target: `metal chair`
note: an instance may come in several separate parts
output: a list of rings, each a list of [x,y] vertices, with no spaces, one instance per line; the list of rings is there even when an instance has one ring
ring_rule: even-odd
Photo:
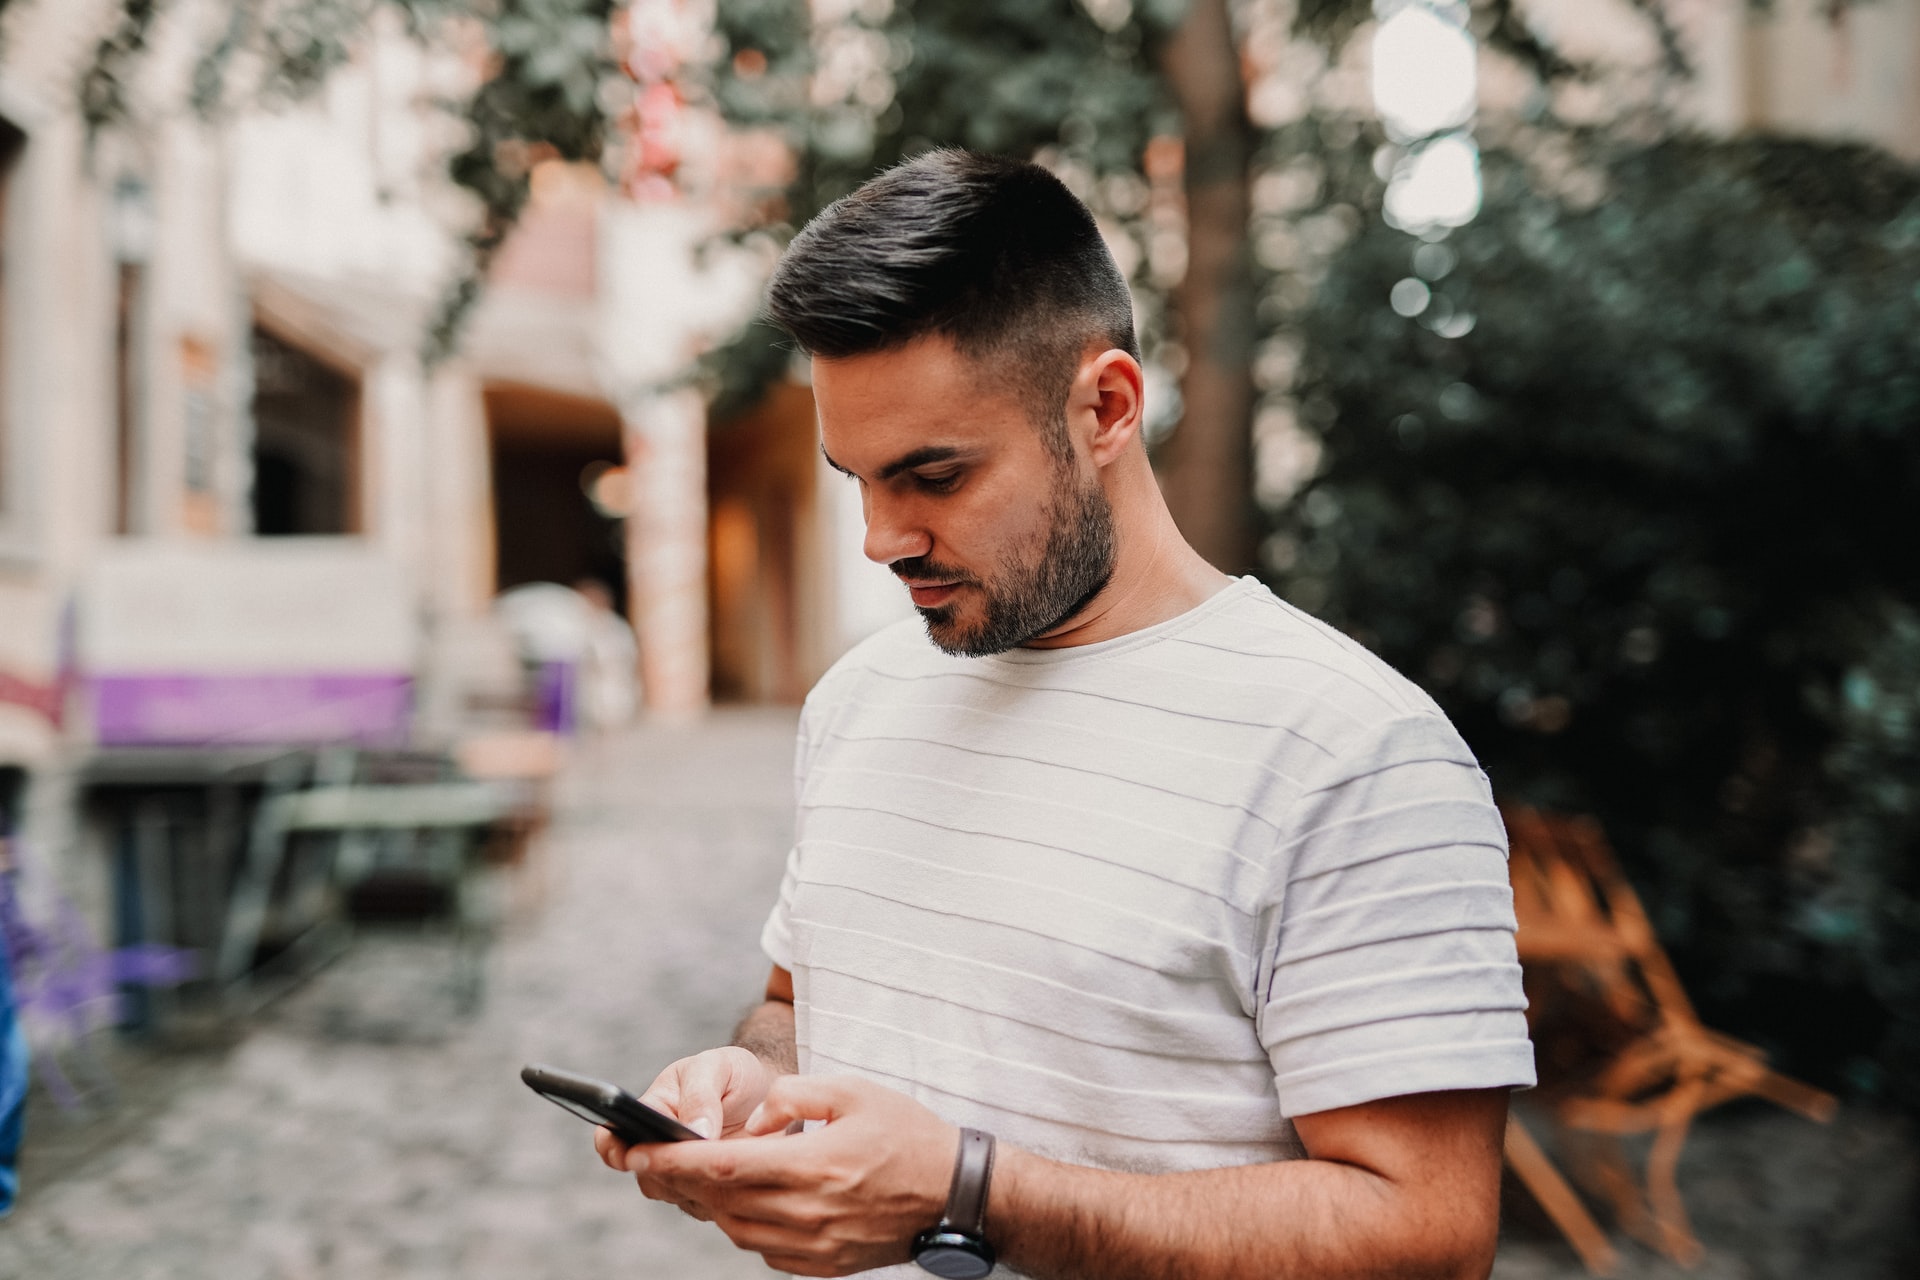
[[[399,888],[433,899],[454,925],[455,999],[464,1010],[475,1007],[481,998],[484,950],[493,922],[485,861],[480,855],[485,833],[513,812],[513,798],[485,783],[446,778],[443,762],[428,762],[442,777],[416,781],[370,780],[367,762],[345,751],[322,762],[314,786],[300,790],[277,779],[260,801],[222,942],[217,973],[231,1000],[249,996],[249,976],[263,937],[274,923],[290,948],[299,946],[321,957],[339,952],[349,934],[354,899]],[[303,858],[294,852],[304,838],[318,838],[319,853]]]

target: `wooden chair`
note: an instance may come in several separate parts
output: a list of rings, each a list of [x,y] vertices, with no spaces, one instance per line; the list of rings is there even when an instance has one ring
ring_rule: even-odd
[[[1583,1152],[1584,1172],[1614,1206],[1624,1229],[1684,1266],[1697,1264],[1704,1252],[1691,1230],[1676,1178],[1678,1160],[1695,1115],[1740,1096],[1759,1096],[1821,1123],[1832,1119],[1834,1097],[1768,1069],[1763,1051],[1702,1026],[1635,893],[1621,872],[1596,822],[1588,818],[1550,816],[1522,806],[1504,810],[1509,833],[1519,955],[1528,977],[1530,1017],[1543,1070],[1539,1099]],[[1508,1134],[1508,1160],[1597,1275],[1611,1269],[1611,1251],[1594,1248],[1595,1228],[1532,1139],[1516,1125]],[[1556,1038],[1573,1039],[1587,1061],[1555,1080],[1548,1068],[1573,1066],[1564,1059],[1550,1063]],[[1642,1178],[1636,1178],[1624,1138],[1653,1134]]]
[[[1504,1144],[1505,1161],[1567,1239],[1592,1275],[1611,1275],[1618,1257],[1606,1235],[1517,1116],[1509,1115]]]

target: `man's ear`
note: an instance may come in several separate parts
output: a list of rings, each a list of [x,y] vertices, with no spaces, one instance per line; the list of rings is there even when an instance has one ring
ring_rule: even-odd
[[[1102,468],[1117,459],[1140,438],[1144,415],[1144,379],[1139,363],[1125,351],[1112,348],[1096,352],[1084,360],[1075,381],[1070,409],[1091,417],[1092,433],[1087,442],[1092,461]]]

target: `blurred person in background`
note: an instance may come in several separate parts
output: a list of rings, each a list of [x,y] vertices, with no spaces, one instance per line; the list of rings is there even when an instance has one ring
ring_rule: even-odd
[[[513,636],[533,693],[535,727],[565,736],[580,730],[606,731],[631,723],[638,701],[637,650],[630,624],[612,609],[613,594],[603,581],[584,578],[571,587],[549,582],[528,583],[503,592],[495,601],[495,612]]]
[[[574,584],[574,590],[586,606],[586,623],[578,692],[582,720],[595,731],[606,732],[630,724],[637,709],[639,694],[637,645],[630,623],[614,609],[614,594],[605,582],[594,578],[582,578]]]
[[[1244,579],[1227,579],[1183,541],[1164,505],[1141,438],[1142,376],[1127,288],[1086,208],[1039,166],[945,150],[895,168],[827,210],[797,237],[774,275],[768,311],[810,353],[824,452],[863,494],[867,554],[900,576],[921,616],[876,635],[836,664],[809,696],[800,726],[797,840],[762,942],[773,964],[765,997],[728,1046],[683,1059],[658,1075],[645,1099],[722,1142],[627,1146],[600,1130],[601,1158],[781,1270],[830,1276],[884,1267],[980,1277],[996,1266],[1032,1276],[1486,1276],[1494,1253],[1506,1092],[1533,1083],[1500,820],[1475,760],[1430,699],[1353,642]]]

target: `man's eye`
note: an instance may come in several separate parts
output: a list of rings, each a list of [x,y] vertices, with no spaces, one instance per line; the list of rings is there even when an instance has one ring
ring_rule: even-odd
[[[920,487],[933,493],[947,493],[956,488],[962,477],[958,471],[933,475],[916,473],[916,480]]]

